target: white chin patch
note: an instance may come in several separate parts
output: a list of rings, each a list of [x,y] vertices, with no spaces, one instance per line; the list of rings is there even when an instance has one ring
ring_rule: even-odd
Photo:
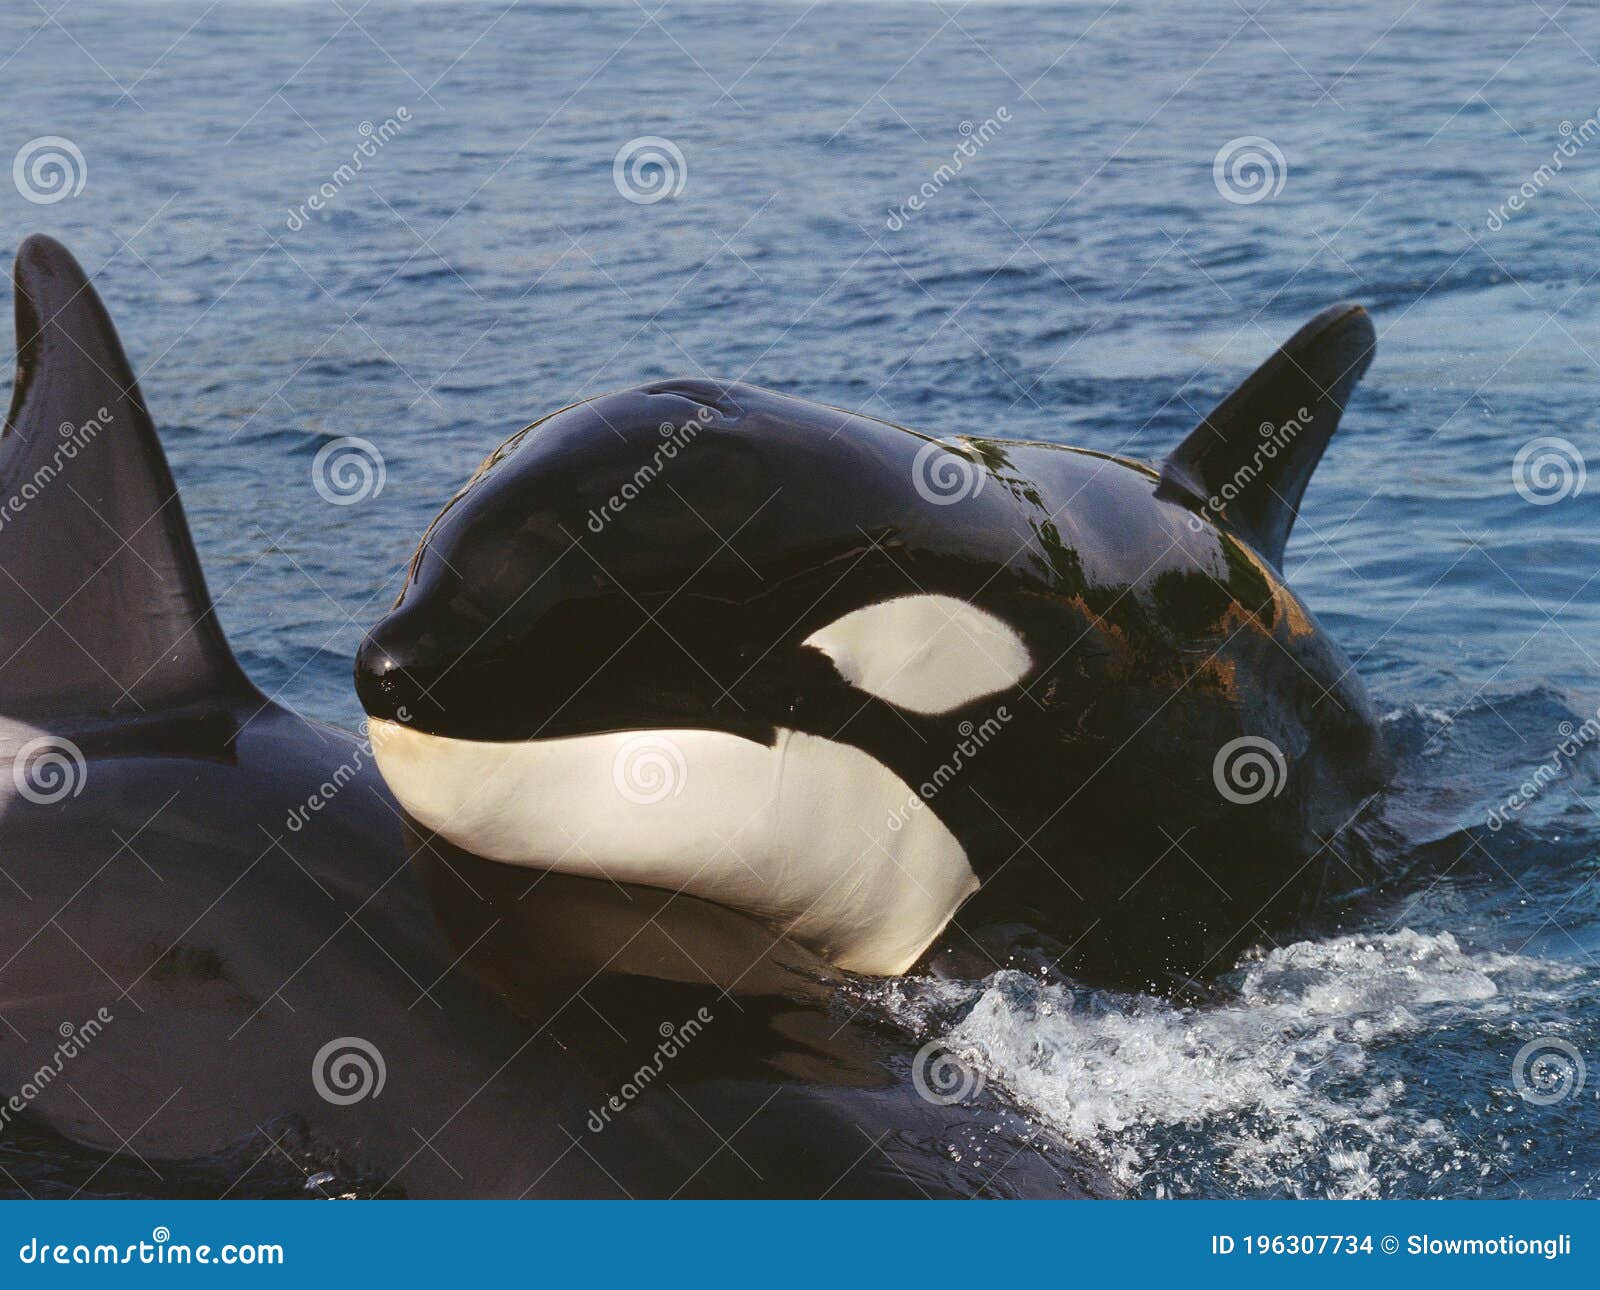
[[[397,799],[418,822],[465,850],[492,860],[682,892],[752,914],[846,970],[889,976],[909,970],[979,884],[958,841],[913,790],[878,761],[853,747],[796,731],[779,730],[774,747],[720,732],[696,729],[609,733],[506,743],[463,740],[417,732],[398,724],[373,718],[370,729],[377,764]]]
[[[1016,685],[1031,669],[1031,656],[1021,637],[1000,618],[953,596],[917,593],[854,610],[809,636],[804,643],[826,654],[849,685],[907,710],[925,715],[939,715]]]

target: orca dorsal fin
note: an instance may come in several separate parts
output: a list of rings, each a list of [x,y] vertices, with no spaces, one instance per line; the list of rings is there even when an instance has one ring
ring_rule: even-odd
[[[1377,338],[1370,317],[1362,306],[1348,303],[1330,307],[1314,317],[1202,420],[1162,464],[1162,486],[1200,504],[1202,511],[1249,542],[1278,569],[1309,478],[1339,422],[1348,397],[1370,363]]]
[[[0,441],[0,715],[55,729],[98,726],[147,715],[246,701],[257,694],[235,662],[218,624],[166,460],[114,327],[78,262],[58,242],[37,234],[21,244],[14,271],[18,366],[10,409]]]

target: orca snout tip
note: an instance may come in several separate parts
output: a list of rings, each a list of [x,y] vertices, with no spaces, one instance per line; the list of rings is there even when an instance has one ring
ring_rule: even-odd
[[[355,669],[358,677],[365,675],[381,678],[398,669],[400,665],[387,648],[373,633],[369,632],[363,637],[356,654]]]
[[[403,652],[389,645],[374,633],[369,633],[363,640],[356,654],[354,677],[358,699],[369,718],[392,721],[404,724],[437,718],[439,706],[429,693],[429,670],[404,656]]]

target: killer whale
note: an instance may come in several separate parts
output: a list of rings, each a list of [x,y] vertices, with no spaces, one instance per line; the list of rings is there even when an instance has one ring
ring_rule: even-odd
[[[84,271],[58,242],[34,236],[20,246],[15,269],[18,369],[0,449],[0,993],[0,1136],[33,1122],[81,1153],[51,1166],[61,1194],[96,1194],[114,1175],[153,1194],[248,1195],[256,1170],[336,1176],[330,1191],[359,1178],[369,1190],[411,1196],[1072,1195],[1094,1185],[1001,1106],[930,1103],[906,1081],[907,1046],[839,1013],[832,968],[739,912],[626,884],[507,871],[416,831],[383,785],[361,736],[302,718],[263,696],[239,667],[221,630],[156,432],[115,329]],[[1017,1137],[1015,1157],[998,1171],[951,1147],[990,1133]],[[7,1173],[0,1190],[29,1195],[37,1181]],[[296,832],[284,822],[315,797],[321,805]],[[678,1032],[697,1027],[663,1060],[664,1026]]]
[[[517,433],[486,459],[423,535],[396,606],[362,643],[355,674],[382,774],[409,815],[456,846],[494,861],[679,890],[750,913],[845,970],[895,975],[932,956],[961,960],[1019,923],[1056,938],[1063,966],[1081,976],[1142,981],[1215,972],[1262,929],[1305,913],[1331,889],[1371,879],[1366,809],[1388,772],[1376,715],[1350,662],[1282,579],[1283,550],[1311,473],[1371,358],[1376,335],[1365,309],[1343,304],[1309,321],[1157,465],[1051,444],[971,436],[941,440],[855,413],[735,382],[666,380],[572,404]]]

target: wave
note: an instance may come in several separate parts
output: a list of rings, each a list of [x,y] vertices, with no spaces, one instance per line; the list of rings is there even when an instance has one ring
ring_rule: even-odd
[[[1449,1175],[1473,1184],[1493,1173],[1504,1151],[1496,1137],[1478,1138],[1411,1080],[1412,1071],[1391,1052],[1411,1040],[1433,1047],[1449,1027],[1465,1024],[1500,1036],[1491,1065],[1500,1078],[1495,1091],[1517,1111],[1511,1054],[1523,1044],[1515,1018],[1539,1002],[1556,1003],[1582,969],[1512,954],[1468,951],[1449,933],[1406,930],[1299,942],[1262,953],[1231,976],[1232,997],[1215,1006],[1189,1007],[1151,996],[1087,991],[1008,969],[978,983],[919,978],[869,988],[868,996],[886,1015],[918,1036],[935,1033],[948,1051],[986,1078],[990,1090],[1100,1164],[1131,1194],[1361,1197],[1435,1191]]]

